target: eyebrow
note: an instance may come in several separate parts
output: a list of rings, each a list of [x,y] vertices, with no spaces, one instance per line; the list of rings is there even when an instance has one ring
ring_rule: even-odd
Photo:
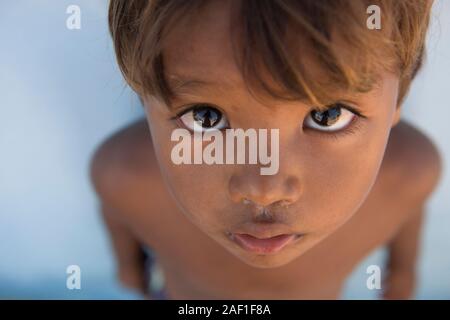
[[[223,95],[224,91],[222,89],[235,87],[234,83],[228,82],[219,82],[213,79],[204,79],[199,77],[187,75],[169,74],[167,81],[169,87],[173,94],[173,98],[170,99],[168,106],[171,110],[177,109],[174,104],[175,100],[180,100],[180,102],[186,99],[203,99],[200,94],[200,92],[205,92],[204,89],[208,89],[209,93],[213,92],[215,96],[221,94],[219,95]]]
[[[207,87],[211,87],[215,85],[219,85],[218,83],[211,81],[198,78],[190,77],[185,77],[173,75],[169,77],[168,82],[169,86],[175,94],[181,93],[184,91],[195,91]]]
[[[218,82],[205,79],[198,78],[194,76],[184,76],[173,74],[168,76],[167,82],[170,88],[175,95],[175,97],[180,98],[181,95],[187,95],[189,91],[192,92],[199,91],[205,88],[224,87],[231,87],[234,85],[229,82]],[[350,108],[354,111],[364,110],[359,104],[352,100],[357,97],[359,93],[354,93],[350,95],[347,94],[349,99],[342,99],[342,101],[335,101],[338,102],[347,102],[353,104],[355,107]],[[316,108],[322,111],[327,111],[327,106],[320,106]],[[306,100],[298,99],[303,103],[308,104]],[[170,106],[171,110],[174,106]]]

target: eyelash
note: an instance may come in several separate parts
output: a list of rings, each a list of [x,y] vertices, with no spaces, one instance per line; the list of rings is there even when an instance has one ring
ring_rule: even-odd
[[[215,105],[208,103],[196,103],[181,108],[181,112],[180,110],[175,116],[170,117],[170,120],[174,121],[178,124],[177,125],[185,127],[184,126],[184,125],[180,119],[183,115],[190,111],[194,110],[195,108],[203,106],[204,107],[211,107],[216,109],[222,113],[222,115],[225,115],[225,112],[220,108]],[[226,129],[229,127],[219,130],[221,131]]]
[[[366,118],[363,116],[355,113],[356,116],[353,119],[347,127],[338,131],[333,132],[331,131],[321,131],[313,129],[308,128],[304,128],[309,131],[313,134],[321,136],[321,137],[333,140],[337,140],[344,137],[353,135],[357,133],[361,128],[361,118]]]
[[[216,106],[212,104],[206,103],[196,103],[194,104],[188,105],[180,108],[181,110],[182,111],[178,111],[175,116],[170,117],[171,120],[176,120],[182,116],[186,113],[198,107],[212,107],[218,110],[223,114],[225,114],[221,109]]]
[[[334,132],[332,131],[322,131],[309,128],[304,128],[304,129],[322,137],[334,140],[350,135],[357,133],[361,128],[361,121],[368,118],[360,112],[354,108],[345,103],[337,102],[333,105],[339,104],[348,110],[355,114],[355,116],[347,127],[343,129]],[[185,107],[174,116],[171,117],[170,120],[175,121],[179,125],[183,125],[180,120],[181,116],[197,107],[202,106],[213,107],[220,111],[223,114],[225,114],[221,109],[214,105],[207,103],[194,103],[196,104],[189,105]],[[323,112],[330,108],[324,108],[322,109],[315,109],[315,110]],[[225,128],[220,130],[227,129]]]
[[[345,103],[341,102],[337,102],[333,105],[341,105],[348,110],[355,114],[355,116],[349,124],[343,129],[334,132],[332,131],[323,131],[312,129],[307,127],[303,129],[309,131],[313,134],[318,135],[322,137],[334,140],[338,140],[338,139],[349,135],[353,135],[357,133],[361,128],[361,121],[368,118],[360,112],[354,108]],[[315,109],[322,112],[327,110],[329,108],[325,108],[320,110]]]

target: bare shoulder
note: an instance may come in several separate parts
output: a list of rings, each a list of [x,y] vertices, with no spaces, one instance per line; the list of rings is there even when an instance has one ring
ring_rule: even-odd
[[[399,197],[403,194],[407,200],[422,204],[429,196],[436,187],[441,176],[442,170],[442,160],[439,152],[436,146],[430,138],[423,132],[406,121],[402,120],[392,129],[381,168],[386,179],[392,188],[386,188],[395,192]]]
[[[96,191],[103,205],[109,206],[125,213],[142,211],[143,206],[150,205],[153,198],[161,198],[161,179],[157,162],[153,150],[151,138],[148,126],[146,120],[142,119],[127,126],[118,131],[106,139],[96,150],[91,158],[90,167],[90,177]]]

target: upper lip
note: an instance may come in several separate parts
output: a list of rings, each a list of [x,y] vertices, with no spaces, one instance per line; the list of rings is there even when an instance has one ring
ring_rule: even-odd
[[[286,226],[279,224],[249,224],[244,228],[236,229],[230,233],[237,234],[246,234],[252,236],[256,238],[263,239],[271,238],[276,236],[285,235],[296,234],[300,234],[297,232],[293,232],[290,230],[286,230]]]

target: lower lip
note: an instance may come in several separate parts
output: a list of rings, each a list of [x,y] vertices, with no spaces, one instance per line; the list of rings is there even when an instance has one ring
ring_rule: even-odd
[[[276,236],[271,238],[260,239],[247,234],[233,234],[232,239],[239,245],[244,249],[251,252],[263,254],[269,254],[278,252],[299,237],[298,235],[289,234]]]

